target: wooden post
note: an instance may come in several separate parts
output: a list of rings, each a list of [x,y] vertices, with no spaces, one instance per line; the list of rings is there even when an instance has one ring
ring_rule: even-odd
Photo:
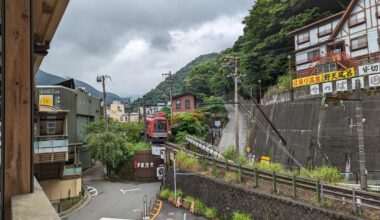
[[[3,30],[3,46],[3,81],[4,89],[2,106],[4,110],[3,117],[3,148],[4,160],[3,164],[4,168],[4,219],[8,220],[12,219],[11,196],[33,192],[33,180],[32,169],[33,165],[32,154],[32,150],[33,146],[32,141],[32,128],[33,120],[32,116],[33,102],[33,97],[32,93],[34,75],[32,71],[32,9],[31,0],[2,0],[4,11],[2,23],[4,25]]]
[[[318,179],[316,182],[316,190],[317,202],[320,203],[321,202],[320,189],[320,183]]]
[[[273,193],[277,193],[277,187],[276,180],[277,182],[276,177],[276,172],[274,171],[272,175],[273,185]]]
[[[229,170],[229,163],[227,158],[225,161],[225,169],[227,173]]]
[[[296,179],[296,175],[293,175],[292,183],[293,189],[293,194],[294,198],[297,198],[297,188],[296,190],[297,184]]]
[[[259,187],[258,186],[258,169],[256,168],[254,168],[254,176],[255,188]]]

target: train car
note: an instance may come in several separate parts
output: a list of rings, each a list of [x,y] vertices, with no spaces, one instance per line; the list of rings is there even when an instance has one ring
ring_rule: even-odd
[[[166,113],[158,113],[151,117],[147,117],[147,125],[148,135],[152,142],[163,142],[167,140],[168,136],[169,122],[166,117]]]

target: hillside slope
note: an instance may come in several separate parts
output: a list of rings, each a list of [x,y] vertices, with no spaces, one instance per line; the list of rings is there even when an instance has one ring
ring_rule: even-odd
[[[36,86],[37,85],[53,85],[61,82],[67,80],[67,79],[45,72],[41,70],[39,70],[35,77]],[[90,85],[82,81],[74,79],[76,88],[81,87],[82,87],[86,89],[86,91],[95,97],[100,98],[102,98],[102,92],[99,91]],[[126,100],[113,93],[107,93],[107,95],[106,100],[108,104],[110,104],[115,100],[124,102]]]

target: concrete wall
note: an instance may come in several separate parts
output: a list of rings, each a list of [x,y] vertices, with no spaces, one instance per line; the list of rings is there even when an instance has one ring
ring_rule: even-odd
[[[75,178],[77,179],[64,180],[60,180],[60,179],[41,181],[40,184],[47,197],[52,201],[64,199],[77,197],[81,191],[82,179],[80,178]]]
[[[299,90],[296,96],[296,101],[290,102],[288,93],[283,93],[266,98],[263,109],[284,137],[288,144],[287,148],[303,165],[307,165],[309,161],[315,165],[330,164],[340,168],[342,172],[356,172],[358,169],[358,144],[356,127],[349,127],[349,121],[352,120],[353,124],[356,124],[356,117],[355,102],[351,101],[347,101],[327,100],[328,107],[321,107],[321,97],[315,97],[312,99],[299,99],[302,98],[310,98],[306,94]],[[379,172],[373,173],[370,171],[380,170],[380,124],[380,91],[366,91],[362,93],[363,103],[363,117],[366,119],[364,124],[366,157],[366,166],[371,175],[380,174]],[[282,163],[292,163],[289,159],[267,135],[254,122],[252,131],[253,135],[250,144],[253,148],[253,153],[258,157],[265,155],[271,156],[274,161]],[[271,130],[268,124],[257,110],[255,114],[260,122],[265,125],[267,130]],[[351,99],[356,98],[351,94],[344,94],[341,98]],[[276,136],[274,132],[270,132]]]
[[[177,189],[181,189],[185,195],[190,195],[203,201],[207,206],[216,208],[219,215],[227,217],[224,219],[230,219],[233,212],[238,210],[242,212],[251,214],[254,219],[266,219],[277,220],[289,219],[305,220],[316,219],[320,220],[335,219],[358,219],[353,216],[340,214],[337,212],[327,210],[290,200],[286,198],[258,191],[253,189],[238,185],[226,183],[222,181],[208,177],[199,175],[190,175],[184,176],[182,175],[177,177]],[[166,174],[164,185],[165,187],[173,189],[173,173],[171,168]]]

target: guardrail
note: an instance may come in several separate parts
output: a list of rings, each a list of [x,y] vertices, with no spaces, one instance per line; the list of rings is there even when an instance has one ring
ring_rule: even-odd
[[[353,189],[349,189],[324,183],[317,181],[293,176],[289,176],[281,174],[273,173],[257,169],[258,168],[253,169],[245,166],[238,165],[227,160],[222,160],[213,158],[184,149],[172,143],[167,142],[164,144],[167,149],[175,154],[180,151],[183,151],[192,156],[200,160],[202,164],[210,165],[214,168],[224,169],[227,171],[231,171],[240,172],[243,176],[254,178],[254,187],[258,187],[258,179],[263,179],[272,181],[273,187],[273,192],[277,192],[277,183],[292,186],[293,197],[297,199],[297,189],[302,189],[315,192],[317,202],[323,202],[324,198],[327,198],[352,204],[355,212],[357,212],[362,206],[378,210],[380,210],[380,194]]]

